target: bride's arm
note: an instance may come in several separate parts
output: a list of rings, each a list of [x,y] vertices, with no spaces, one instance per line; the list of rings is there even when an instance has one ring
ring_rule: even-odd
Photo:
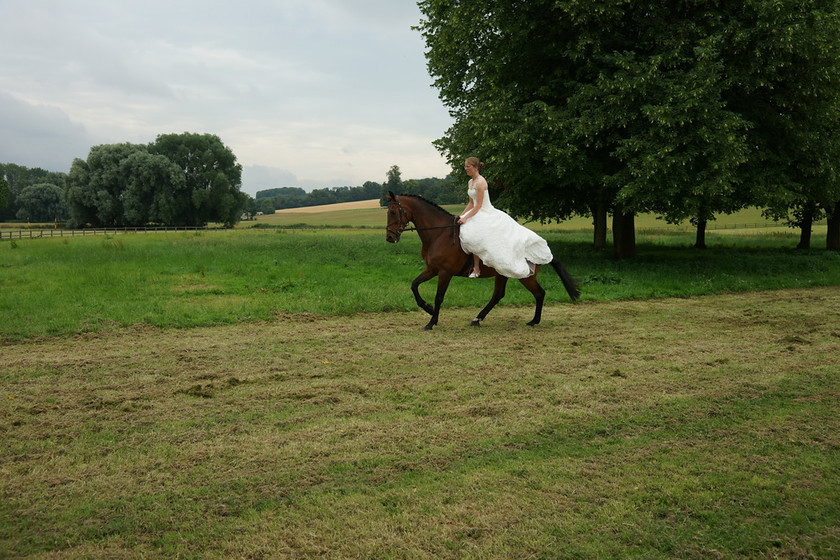
[[[463,223],[478,212],[481,208],[485,195],[487,187],[486,183],[475,185],[476,194],[475,199],[475,205],[472,200],[463,214],[460,217],[459,223]]]

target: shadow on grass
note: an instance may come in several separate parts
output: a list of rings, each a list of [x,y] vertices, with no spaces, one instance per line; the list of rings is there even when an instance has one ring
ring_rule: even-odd
[[[637,243],[637,255],[633,258],[616,260],[610,248],[595,252],[590,241],[566,240],[551,240],[552,250],[567,266],[581,286],[584,300],[634,299],[657,297],[683,297],[721,293],[728,291],[741,292],[745,291],[820,286],[840,285],[840,254],[820,249],[800,250],[778,246],[780,241],[760,237],[745,239],[701,250],[691,247],[691,240],[684,235],[657,236],[652,240],[643,240]]]

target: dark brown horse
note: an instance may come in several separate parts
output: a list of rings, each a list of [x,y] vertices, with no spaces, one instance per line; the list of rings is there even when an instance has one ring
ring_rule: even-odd
[[[437,205],[417,196],[388,194],[387,242],[397,243],[410,222],[414,223],[417,232],[422,242],[422,256],[427,266],[412,283],[411,288],[418,306],[431,315],[431,320],[424,328],[429,331],[437,324],[440,308],[452,277],[457,276],[467,276],[471,268],[472,257],[463,251],[460,243],[458,226],[456,217]],[[480,326],[480,323],[504,296],[508,279],[489,266],[482,265],[481,278],[495,277],[495,287],[491,299],[472,322],[471,326]],[[535,315],[528,325],[533,326],[540,323],[545,291],[537,281],[538,265],[534,274],[519,281],[534,295],[536,302]],[[558,274],[566,290],[574,302],[580,294],[573,279],[560,261],[555,258],[550,263]],[[435,277],[439,278],[433,307],[424,301],[419,292],[419,285]]]

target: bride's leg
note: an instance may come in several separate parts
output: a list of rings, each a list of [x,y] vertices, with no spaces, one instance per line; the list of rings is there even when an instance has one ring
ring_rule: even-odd
[[[473,254],[473,259],[474,263],[473,265],[473,269],[470,275],[470,277],[478,277],[480,274],[480,258],[475,254]]]

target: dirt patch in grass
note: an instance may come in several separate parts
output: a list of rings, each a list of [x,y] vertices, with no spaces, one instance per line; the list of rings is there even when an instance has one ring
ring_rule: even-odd
[[[531,308],[498,308],[480,329],[468,328],[474,309],[449,309],[435,332],[422,332],[423,313],[369,314],[340,318],[285,314],[270,322],[183,330],[136,327],[63,339],[46,339],[2,345],[0,557],[394,557],[398,558],[527,557],[830,557],[836,550],[840,517],[836,489],[840,484],[840,323],[840,289],[809,289],[685,299],[549,305],[541,327],[527,328]]]

